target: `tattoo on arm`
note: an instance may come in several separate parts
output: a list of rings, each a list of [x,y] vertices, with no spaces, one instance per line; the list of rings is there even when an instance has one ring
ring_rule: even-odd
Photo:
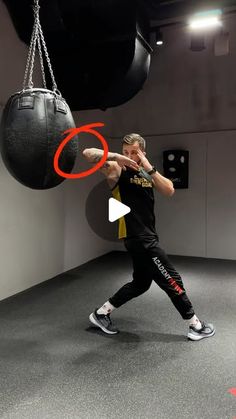
[[[92,153],[91,156],[92,163],[93,162],[95,162],[96,163],[100,161],[102,157],[96,153]]]
[[[90,163],[96,163],[100,161],[102,157],[103,156],[99,154],[101,153],[93,152],[90,155]],[[109,168],[110,165],[109,165],[108,161],[105,161],[105,162],[101,168],[105,168],[105,169]]]
[[[90,157],[91,162],[92,162],[96,163],[100,161],[103,155],[103,151],[101,150],[93,150],[95,151],[91,152]],[[107,161],[116,161],[116,153],[109,152],[107,157]],[[108,164],[107,168],[109,166]]]

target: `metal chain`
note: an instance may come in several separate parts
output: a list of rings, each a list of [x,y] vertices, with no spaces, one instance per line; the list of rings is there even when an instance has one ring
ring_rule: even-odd
[[[44,66],[42,52],[40,37],[38,35],[37,41],[39,54],[41,69],[42,77],[43,81],[43,85],[45,89],[47,88],[46,83],[46,79],[45,77]]]
[[[39,4],[39,0],[34,0],[34,4],[33,8],[34,12],[34,23],[28,55],[23,84],[23,91],[28,86],[33,89],[33,83],[32,79],[34,66],[35,57],[36,43],[38,45],[39,57],[42,75],[43,84],[46,89],[46,80],[45,73],[44,69],[43,56],[42,52],[44,52],[48,66],[52,81],[52,85],[53,91],[61,96],[61,93],[58,91],[57,86],[53,72],[43,33],[39,18],[39,11],[40,7]],[[28,76],[28,82],[26,81]]]
[[[28,54],[26,67],[24,77],[23,86],[23,90],[27,87],[25,86],[29,86],[29,80],[27,84],[27,79],[29,70],[29,66],[30,66],[32,60],[32,56],[33,46],[36,40],[36,23],[35,21],[33,28],[33,30],[30,45]]]
[[[28,86],[31,88],[33,88],[33,79],[32,81],[33,76],[33,72],[35,61],[35,55],[36,47],[38,32],[38,27],[36,23],[35,36],[35,37],[32,48],[30,64],[29,71]]]
[[[41,38],[42,45],[43,47],[47,62],[48,66],[52,81],[52,86],[54,91],[58,90],[57,89],[57,86],[54,75],[51,64],[49,56],[46,45],[42,30],[40,22],[39,23],[39,35]]]

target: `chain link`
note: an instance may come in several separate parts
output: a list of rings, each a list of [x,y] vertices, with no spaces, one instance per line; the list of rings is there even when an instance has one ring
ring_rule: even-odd
[[[39,23],[39,31],[41,38],[42,44],[46,58],[48,66],[52,81],[52,86],[54,91],[57,90],[57,86],[53,72],[49,56],[46,45],[43,34],[40,22]]]
[[[35,42],[36,36],[35,38],[36,30],[36,23],[35,21],[33,28],[33,30],[30,45],[28,54],[26,67],[24,77],[23,86],[23,90],[25,89],[28,84],[29,87],[29,81],[27,84],[27,80],[30,64],[32,60],[32,54],[33,46]]]
[[[43,83],[44,88],[47,88],[46,83],[44,68],[44,66],[42,52],[40,37],[37,38],[37,39],[39,55],[40,60],[41,70],[42,75]]]
[[[40,64],[44,88],[47,88],[46,84],[46,80],[44,68],[43,56],[43,52],[44,52],[49,70],[52,81],[52,87],[55,94],[61,96],[61,94],[58,90],[51,64],[44,37],[39,17],[39,11],[40,7],[39,4],[39,0],[34,0],[33,10],[34,12],[34,24],[31,38],[27,60],[23,84],[23,91],[28,87],[32,89],[33,87],[33,72],[34,68],[35,56],[36,44],[38,48]]]

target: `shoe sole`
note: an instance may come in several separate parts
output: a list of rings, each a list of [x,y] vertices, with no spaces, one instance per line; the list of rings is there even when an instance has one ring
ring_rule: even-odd
[[[189,340],[197,341],[201,340],[205,338],[211,337],[215,335],[215,331],[216,330],[212,331],[213,332],[207,335],[195,335],[190,333],[189,332],[187,336]]]
[[[100,328],[104,333],[109,334],[116,334],[119,332],[111,331],[108,330],[99,323],[94,316],[94,315],[92,312],[89,316],[89,318],[90,322]]]

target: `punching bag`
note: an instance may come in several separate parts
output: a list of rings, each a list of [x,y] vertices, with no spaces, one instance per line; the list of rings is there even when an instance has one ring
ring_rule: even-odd
[[[34,0],[34,6],[35,20],[27,62],[23,86],[23,90],[12,95],[9,99],[4,109],[1,122],[0,131],[0,149],[4,164],[13,177],[24,185],[33,189],[48,189],[56,186],[65,180],[55,172],[53,164],[54,156],[59,145],[65,137],[62,132],[75,127],[75,124],[69,107],[61,95],[57,88],[42,32],[39,17],[39,9],[38,0]],[[72,170],[75,162],[77,151],[77,141],[75,136],[63,150],[60,156],[59,163],[59,168],[69,174]],[[32,76],[35,54],[36,42],[38,46],[44,88],[33,88]],[[53,84],[53,90],[48,90],[46,85],[43,60],[42,55],[42,46],[46,57]]]

